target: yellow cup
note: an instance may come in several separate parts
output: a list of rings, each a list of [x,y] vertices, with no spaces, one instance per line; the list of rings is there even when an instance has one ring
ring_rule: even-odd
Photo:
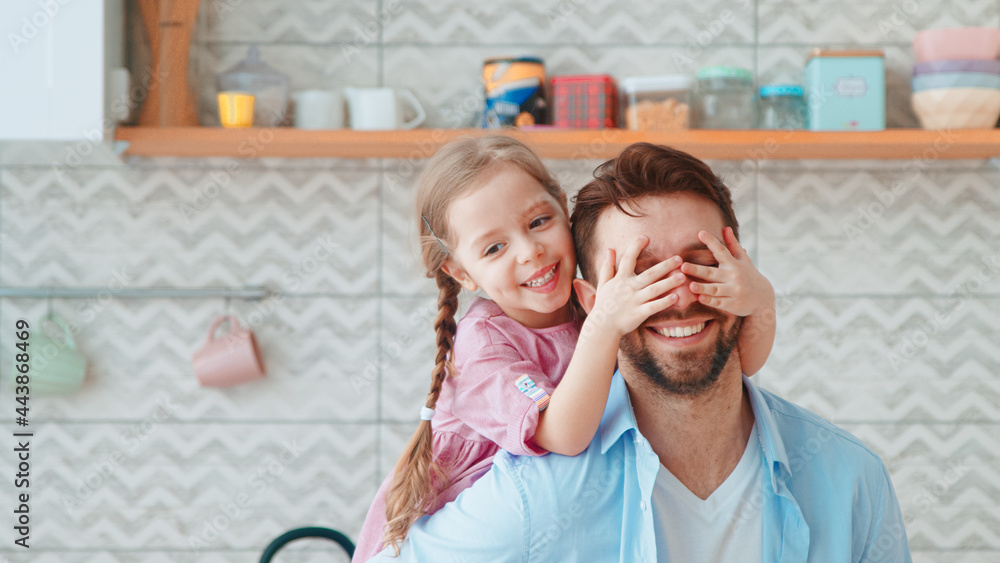
[[[231,128],[242,127],[251,127],[253,124],[253,118],[254,96],[245,92],[235,91],[223,91],[218,94],[219,115],[222,126]]]

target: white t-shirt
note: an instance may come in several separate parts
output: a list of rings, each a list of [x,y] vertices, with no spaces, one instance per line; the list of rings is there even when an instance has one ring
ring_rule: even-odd
[[[755,422],[742,457],[728,478],[705,500],[698,498],[661,464],[652,493],[653,513],[658,561],[681,563],[706,563],[729,562],[752,563],[761,562],[762,556],[762,451]]]

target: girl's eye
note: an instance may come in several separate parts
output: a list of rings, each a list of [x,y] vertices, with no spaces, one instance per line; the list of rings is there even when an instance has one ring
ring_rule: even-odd
[[[537,228],[551,219],[551,217],[544,216],[535,219],[530,223],[529,228]]]
[[[487,256],[494,254],[502,249],[504,243],[497,243],[492,245],[486,249],[484,254]]]

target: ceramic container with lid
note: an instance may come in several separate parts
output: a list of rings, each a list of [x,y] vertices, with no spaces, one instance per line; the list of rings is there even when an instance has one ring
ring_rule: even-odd
[[[809,57],[805,70],[805,87],[806,101],[809,111],[809,129],[815,131],[840,131],[849,130],[864,131],[885,130],[886,97],[884,60],[882,51],[854,50],[835,51],[816,49]]]
[[[706,129],[751,129],[756,121],[756,94],[751,73],[743,68],[724,66],[712,66],[703,68],[697,73],[697,85],[695,94],[694,115],[695,127]]]

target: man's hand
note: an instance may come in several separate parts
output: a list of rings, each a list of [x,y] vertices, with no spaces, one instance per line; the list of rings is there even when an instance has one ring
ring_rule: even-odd
[[[760,273],[753,264],[747,252],[739,243],[730,227],[726,227],[724,234],[726,245],[709,233],[704,231],[699,232],[698,237],[710,250],[718,263],[717,267],[699,265],[686,262],[680,268],[683,273],[704,281],[689,283],[690,291],[697,294],[701,303],[741,317],[773,310],[775,301],[774,290],[767,278]]]

